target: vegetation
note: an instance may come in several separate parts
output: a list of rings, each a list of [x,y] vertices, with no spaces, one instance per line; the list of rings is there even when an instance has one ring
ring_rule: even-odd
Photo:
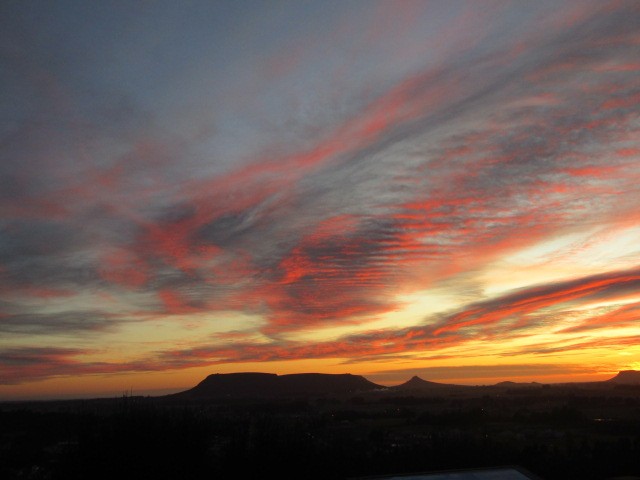
[[[273,474],[283,478],[341,478],[378,474],[517,464],[547,479],[598,479],[622,475],[640,475],[640,392],[636,389],[612,389],[597,391],[563,388],[501,389],[491,393],[396,395],[382,393],[278,399],[181,400],[124,396],[120,399],[19,404],[11,403],[0,405],[0,478],[56,479],[197,478],[258,478]]]

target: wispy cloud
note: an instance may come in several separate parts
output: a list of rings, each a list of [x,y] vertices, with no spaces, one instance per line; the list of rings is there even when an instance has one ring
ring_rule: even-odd
[[[618,270],[585,276],[580,271],[549,283],[487,297],[477,276],[518,250],[596,227],[614,233],[638,224],[639,180],[638,5],[634,2],[573,2],[557,5],[386,3],[342,5],[333,9],[297,6],[288,11],[228,6],[219,12],[202,5],[178,11],[157,7],[113,8],[98,23],[93,13],[51,11],[54,23],[13,6],[0,38],[0,58],[9,68],[1,81],[18,101],[1,107],[7,122],[0,132],[0,331],[24,343],[33,335],[70,336],[71,348],[89,331],[117,342],[122,325],[208,314],[213,325],[229,310],[259,317],[260,344],[242,338],[233,343],[196,341],[188,348],[168,348],[139,363],[124,360],[87,365],[87,371],[163,369],[222,363],[312,358],[376,359],[433,350],[433,354],[483,338],[498,344],[548,324],[566,337],[615,326],[633,327],[638,304],[613,303],[569,322],[574,306],[587,307],[597,299],[618,300],[638,288],[638,253],[630,248]],[[376,323],[405,309],[408,294],[450,286],[475,292],[475,299],[461,298],[455,310],[376,329]],[[332,340],[296,341],[294,337],[341,327]],[[256,23],[227,37],[219,32],[249,15]],[[166,30],[137,24],[141,12],[151,22],[163,20]],[[111,39],[110,25],[123,26],[129,34]],[[71,30],[80,39],[95,35],[93,48],[72,39]],[[176,15],[192,26],[188,35],[172,20]],[[63,351],[58,372],[69,372]],[[309,23],[306,34],[294,26]],[[85,304],[98,297],[101,306]],[[1,345],[17,349],[10,339]]]

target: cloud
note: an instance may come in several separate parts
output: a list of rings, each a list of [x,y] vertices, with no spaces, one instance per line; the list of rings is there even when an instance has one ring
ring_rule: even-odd
[[[633,335],[631,336],[619,336],[608,338],[584,340],[584,337],[577,337],[576,341],[568,341],[555,344],[546,343],[530,345],[513,351],[508,353],[504,352],[500,356],[515,356],[523,354],[532,354],[544,356],[555,356],[560,353],[569,353],[582,351],[590,349],[617,348],[630,347],[636,345],[640,338],[640,336]]]
[[[51,313],[4,313],[0,315],[0,332],[5,334],[38,335],[67,335],[80,334],[84,332],[102,332],[116,329],[121,320],[118,315],[98,310],[80,310],[76,311],[67,311]]]
[[[73,371],[89,373],[108,373],[134,371],[152,371],[221,364],[326,358],[365,359],[369,362],[401,358],[410,359],[424,358],[428,359],[449,358],[459,361],[459,356],[448,354],[443,356],[437,352],[500,336],[503,340],[523,334],[520,330],[535,327],[543,316],[549,322],[544,313],[547,308],[578,301],[587,302],[596,299],[614,299],[637,290],[640,279],[640,272],[636,269],[587,277],[518,291],[496,299],[470,304],[460,311],[427,319],[423,325],[409,328],[380,330],[342,336],[334,341],[314,342],[302,342],[278,340],[257,343],[247,339],[246,335],[218,336],[216,344],[158,351],[141,360],[117,363],[88,363],[83,365],[61,366],[57,373],[69,374]],[[586,349],[631,345],[638,341],[636,335],[596,340],[565,340],[561,343],[532,345],[501,354],[507,356],[530,354],[543,355],[582,351]],[[616,310],[626,313],[637,310],[635,306]],[[469,375],[479,372],[478,368],[465,367]],[[506,366],[492,369],[497,376]],[[563,367],[562,375],[574,371]],[[177,312],[185,312],[181,303],[177,308]],[[594,328],[587,319],[585,328]],[[607,316],[601,316],[601,322],[608,322]],[[633,317],[625,316],[624,321],[631,322]],[[523,370],[519,375],[530,374]],[[438,372],[450,371],[445,368]],[[530,316],[533,321],[526,320]]]
[[[393,359],[398,354],[419,353],[429,351],[431,355],[449,348],[498,337],[504,341],[511,337],[525,335],[528,329],[536,328],[543,322],[549,330],[553,329],[554,314],[546,312],[551,308],[581,302],[585,304],[595,300],[616,299],[635,291],[640,284],[640,270],[632,269],[576,279],[569,281],[520,290],[494,299],[470,304],[459,311],[426,319],[422,325],[400,329],[387,329],[343,336],[333,341],[310,343],[275,341],[268,343],[236,342],[225,344],[159,352],[161,363],[169,364],[176,368],[197,365],[319,358],[365,358],[369,361],[376,359]],[[553,346],[545,345],[529,347],[517,350],[518,354],[566,352],[606,345],[626,344],[625,338],[612,338],[607,340],[580,342],[565,341],[564,345]],[[637,306],[613,309],[619,321],[632,322]],[[591,325],[592,329],[612,321],[610,317],[598,317],[602,323]],[[576,330],[589,328],[589,320],[584,324],[579,324]]]
[[[444,318],[433,332],[435,335],[472,327],[493,327],[499,323],[504,330],[516,327],[527,327],[527,318],[530,313],[538,313],[552,307],[578,301],[608,298],[614,298],[636,291],[640,284],[640,269],[613,272],[532,288],[525,289],[502,297],[470,305],[462,311]]]
[[[15,384],[69,373],[69,368],[79,363],[73,357],[87,353],[79,349],[57,348],[27,347],[14,347],[0,349],[0,385]]]
[[[453,283],[481,293],[473,275],[509,253],[561,235],[591,229],[595,223],[613,232],[638,222],[638,160],[637,3],[576,3],[558,7],[526,6],[524,14],[514,15],[509,3],[486,8],[403,4],[400,16],[390,16],[384,1],[366,17],[350,6],[341,29],[297,42],[296,58],[267,57],[268,77],[258,76],[253,55],[225,65],[239,79],[236,91],[207,69],[207,55],[180,58],[188,64],[159,81],[139,77],[144,65],[157,74],[167,66],[153,63],[140,46],[164,45],[169,59],[180,57],[175,29],[131,31],[137,49],[128,51],[122,39],[96,44],[97,51],[63,41],[76,18],[49,26],[60,33],[53,45],[46,44],[28,15],[2,34],[0,55],[22,78],[2,77],[26,106],[9,108],[12,120],[0,133],[2,156],[0,163],[0,299],[14,306],[0,320],[3,333],[60,335],[115,331],[124,322],[141,321],[151,316],[173,319],[203,312],[242,311],[260,316],[268,344],[241,342],[163,351],[142,364],[92,364],[88,370],[178,368],[199,364],[309,358],[375,358],[461,345],[473,338],[510,338],[540,324],[560,322],[560,309],[625,295],[638,287],[638,270],[633,268],[531,288],[475,302],[412,327],[354,334],[308,344],[284,341],[287,334],[334,326],[365,326],[405,306],[401,296]],[[97,293],[111,297],[118,310],[74,309],[52,314],[42,313],[42,299]],[[611,325],[631,325],[637,307],[617,305],[563,330],[572,335]],[[302,92],[298,114],[281,111],[291,100],[290,87]],[[336,39],[355,39],[345,57],[332,57]],[[220,60],[220,52],[196,41],[197,50]],[[117,8],[106,24],[132,25],[116,21],[123,13]],[[330,14],[324,13],[321,25],[335,25]]]
[[[561,333],[568,333],[585,332],[590,330],[609,329],[613,327],[634,326],[640,317],[640,302],[635,302],[630,304],[626,304],[621,306],[614,306],[595,309],[595,315],[591,315],[586,319],[582,320],[576,325],[563,329]]]

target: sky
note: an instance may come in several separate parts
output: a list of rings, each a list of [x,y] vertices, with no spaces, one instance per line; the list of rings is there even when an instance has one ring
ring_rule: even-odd
[[[353,373],[388,386],[418,375],[427,380],[483,385],[504,380],[552,382],[604,380],[621,370],[640,368],[640,3],[633,1],[371,1],[28,1],[7,0],[0,9],[0,400],[149,393],[187,389],[209,374],[247,371]]]

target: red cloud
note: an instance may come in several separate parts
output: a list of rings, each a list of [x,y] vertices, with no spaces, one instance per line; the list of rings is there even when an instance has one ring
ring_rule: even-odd
[[[481,303],[446,318],[442,326],[434,330],[434,335],[439,335],[446,332],[451,332],[470,327],[481,325],[495,325],[508,319],[510,325],[526,324],[526,316],[552,306],[569,303],[579,299],[601,295],[616,295],[619,291],[640,285],[640,272],[636,269],[630,271],[616,272],[550,285],[525,290],[497,299]]]
[[[601,311],[596,315],[580,321],[577,325],[563,329],[560,333],[571,333],[587,331],[597,329],[609,329],[619,327],[634,325],[640,320],[640,302],[630,304],[606,309],[598,309]]]
[[[101,276],[108,282],[125,287],[141,287],[147,283],[149,276],[147,265],[129,251],[125,250],[113,251],[104,255],[102,259],[102,266],[100,270]]]

